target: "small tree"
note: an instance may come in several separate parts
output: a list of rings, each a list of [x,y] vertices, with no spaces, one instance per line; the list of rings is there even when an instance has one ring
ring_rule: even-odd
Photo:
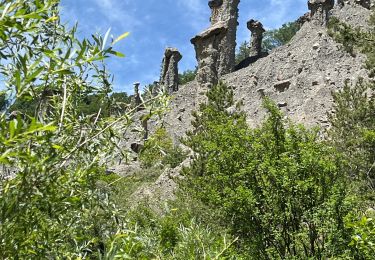
[[[236,64],[238,64],[242,61],[249,57],[250,53],[250,49],[249,44],[247,41],[244,41],[244,42],[240,44],[238,51],[235,56]]]

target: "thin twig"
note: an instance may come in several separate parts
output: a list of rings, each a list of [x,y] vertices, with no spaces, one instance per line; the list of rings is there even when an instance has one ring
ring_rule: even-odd
[[[64,86],[63,89],[64,89],[63,98],[62,110],[60,119],[59,128],[59,132],[61,131],[63,124],[64,116],[66,107],[67,97],[67,90],[65,82],[63,85]]]
[[[61,163],[60,167],[62,167],[66,164],[68,160],[73,154],[76,151],[84,145],[96,138],[102,134],[110,128],[121,121],[122,119],[123,121],[123,117],[121,117],[119,118],[110,124],[93,136],[87,139],[83,142],[79,144],[74,148],[63,158],[65,160]],[[128,115],[134,114],[143,104],[137,106],[128,112]],[[145,101],[146,104],[151,102],[159,98],[161,98],[157,96],[157,97],[152,98],[146,102]]]

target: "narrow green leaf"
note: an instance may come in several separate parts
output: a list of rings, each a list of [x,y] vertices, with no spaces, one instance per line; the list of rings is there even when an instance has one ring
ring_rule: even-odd
[[[104,37],[104,40],[103,41],[101,50],[103,51],[105,48],[109,35],[111,31],[111,28],[109,28],[106,33]]]
[[[130,32],[127,32],[121,35],[113,41],[112,45],[113,45],[125,38],[129,36]]]

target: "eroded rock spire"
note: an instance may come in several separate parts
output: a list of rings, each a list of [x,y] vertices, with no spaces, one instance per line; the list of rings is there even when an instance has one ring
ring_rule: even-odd
[[[251,57],[256,56],[260,56],[262,52],[262,48],[263,34],[265,30],[261,22],[251,19],[251,20],[247,22],[247,27],[251,32],[250,52],[249,56]]]
[[[234,71],[235,65],[236,36],[237,29],[238,23],[238,7],[240,0],[211,0],[207,3],[211,9],[211,19],[210,17],[211,25],[213,26],[218,23],[225,23],[227,28],[226,34],[223,38],[219,44],[220,53],[219,55],[217,69],[219,77]]]
[[[137,111],[139,111],[143,109],[142,105],[142,101],[139,90],[140,83],[138,82],[136,82],[132,85],[134,85],[134,106],[135,106]]]
[[[177,91],[178,91],[178,63],[182,58],[182,56],[180,52],[175,48],[166,48],[164,55],[164,57],[162,63],[162,68],[160,80],[160,84],[170,93]]]
[[[198,61],[198,69],[196,79],[200,85],[204,88],[209,88],[218,83],[219,76],[218,75],[217,66],[220,56],[220,44],[225,36],[227,31],[226,23],[222,22],[219,22],[205,31],[193,38],[191,41],[195,48],[197,61]]]
[[[329,17],[329,12],[334,6],[334,0],[309,0],[308,3],[308,7],[311,12],[311,17],[312,21],[320,25],[327,25],[327,24]]]

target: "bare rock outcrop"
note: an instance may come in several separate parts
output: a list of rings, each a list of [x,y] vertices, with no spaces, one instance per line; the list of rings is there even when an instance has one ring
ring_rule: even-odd
[[[309,0],[308,3],[308,7],[311,12],[311,17],[312,21],[318,24],[323,25],[327,25],[328,20],[329,18],[329,14],[330,10],[332,10],[334,6],[334,0]]]
[[[208,2],[211,9],[211,16],[210,21],[213,26],[218,23],[225,23],[227,28],[226,34],[221,41],[219,45],[220,51],[218,61],[217,69],[219,77],[234,71],[235,65],[236,38],[237,33],[238,19],[238,6],[241,0],[212,0]]]
[[[219,77],[234,71],[235,67],[236,35],[238,23],[238,7],[240,0],[211,0],[207,3],[211,9],[211,16],[210,18],[211,26],[207,29],[192,39],[191,41],[195,48],[198,65],[197,79],[198,83],[202,85],[202,88],[210,87],[218,82]]]
[[[374,7],[375,6],[375,2],[372,0],[338,0],[337,2],[340,7],[344,7],[345,5],[349,5],[354,4],[359,5],[367,9],[370,9]]]
[[[308,126],[317,126],[328,127],[327,115],[332,109],[333,99],[331,93],[340,90],[344,85],[346,80],[354,82],[360,77],[366,78],[367,72],[363,65],[366,59],[364,55],[359,54],[354,58],[342,49],[342,45],[338,43],[328,35],[327,28],[322,27],[320,23],[306,21],[290,43],[273,50],[269,55],[252,63],[247,67],[226,75],[221,78],[234,91],[236,100],[242,101],[243,105],[242,109],[246,112],[249,125],[257,127],[264,118],[266,112],[262,107],[262,97],[267,96],[276,102],[291,121],[302,123]],[[186,130],[191,130],[192,111],[198,108],[196,97],[201,90],[199,82],[195,81],[180,87],[180,91],[175,94],[171,104],[171,111],[166,115],[165,120],[168,132],[177,140],[184,135]],[[342,9],[337,6],[332,11],[332,15],[352,25],[361,24],[365,25],[371,12],[363,7],[357,6],[347,6]]]
[[[160,83],[164,88],[166,90],[171,94],[172,93],[178,91],[178,63],[182,58],[182,56],[180,52],[175,48],[168,48],[165,50],[164,57],[162,63],[162,68],[160,80]]]
[[[219,22],[205,31],[193,38],[191,41],[195,48],[197,61],[198,61],[198,69],[196,79],[201,85],[203,89],[209,88],[218,83],[219,78],[218,69],[218,64],[220,59],[221,53],[220,44],[225,36],[227,31],[227,27],[225,23]]]
[[[139,82],[135,82],[137,83],[134,83],[134,106],[136,107],[137,111],[141,111],[143,109],[142,105],[142,101],[139,90],[140,83]]]
[[[311,21],[311,17],[309,12],[306,13],[302,16],[297,19],[296,21],[300,28],[301,27],[307,22],[310,22]]]
[[[251,32],[250,54],[249,56],[257,56],[261,55],[262,49],[263,34],[265,30],[262,23],[258,21],[252,19],[247,22],[247,27]]]

